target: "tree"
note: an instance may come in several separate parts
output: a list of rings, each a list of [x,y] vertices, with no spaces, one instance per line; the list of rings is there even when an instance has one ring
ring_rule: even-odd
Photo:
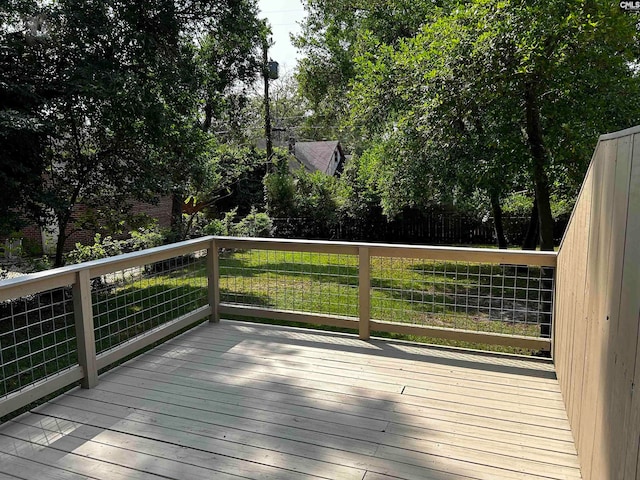
[[[284,230],[280,233],[308,238],[320,237],[325,239],[331,234],[331,230],[338,225],[340,219],[347,194],[344,182],[337,178],[330,176],[318,171],[309,173],[302,167],[290,173],[289,166],[292,158],[285,150],[276,150],[276,159],[273,171],[268,174],[264,180],[265,201],[267,214],[272,218],[287,219],[288,225],[283,224]]]
[[[370,168],[388,211],[403,204],[422,204],[465,193],[473,184],[486,192],[496,213],[500,197],[517,185],[531,184],[535,193],[542,249],[553,249],[553,222],[549,196],[556,183],[574,186],[580,182],[598,134],[639,122],[638,79],[633,67],[636,56],[636,33],[633,19],[601,3],[496,1],[476,0],[427,22],[415,37],[402,40],[396,45],[387,45],[365,32],[360,36],[361,52],[356,61],[357,78],[351,85],[351,105],[353,125],[377,139],[379,155],[369,155],[380,169]]]
[[[410,38],[416,34],[424,22],[436,11],[436,7],[450,2],[426,0],[305,0],[306,17],[302,25],[302,33],[294,38],[294,43],[304,56],[299,62],[296,76],[303,96],[309,103],[311,115],[307,118],[307,124],[314,127],[316,138],[334,138],[338,135],[355,147],[359,139],[351,137],[341,120],[349,115],[350,107],[347,97],[351,82],[356,76],[354,60],[359,46],[358,38],[363,32],[367,32],[383,44],[395,45],[404,38]]]
[[[191,115],[185,123],[186,129],[180,130],[169,124],[170,130],[164,136],[172,140],[163,151],[164,165],[168,183],[165,190],[171,192],[173,201],[172,216],[172,230],[174,238],[181,238],[187,229],[182,223],[182,211],[186,197],[194,195],[194,185],[205,185],[212,169],[212,159],[220,158],[217,150],[220,142],[210,140],[229,137],[233,140],[238,140],[238,132],[244,127],[237,113],[247,101],[247,88],[261,70],[259,50],[262,40],[268,31],[264,23],[257,18],[258,11],[255,0],[235,0],[210,1],[188,6],[187,11],[189,16],[183,17],[183,29],[192,36],[186,39],[191,54],[186,56],[186,76],[171,83],[190,94]],[[179,134],[187,139],[181,142],[178,138]],[[194,127],[194,122],[198,122],[199,132]],[[185,150],[185,145],[193,149]]]
[[[197,215],[213,209],[217,209],[224,200],[235,195],[240,185],[246,182],[253,182],[259,184],[252,187],[258,192],[253,192],[254,202],[257,195],[262,196],[262,180],[266,171],[264,167],[266,160],[265,156],[248,147],[241,147],[230,144],[222,144],[211,148],[206,164],[204,174],[198,177],[188,187],[189,195],[186,199],[187,220],[182,231],[178,232],[180,240],[184,240],[187,236]],[[235,197],[235,209],[238,210],[238,204],[245,200]],[[249,212],[255,206],[255,202],[248,206],[242,205]]]
[[[223,99],[239,81],[248,78],[255,69],[256,40],[262,30],[254,0],[236,0],[193,2],[158,0],[147,2],[126,2],[78,0],[64,0],[57,2],[15,2],[9,7],[17,10],[2,10],[3,32],[1,51],[8,57],[29,56],[24,64],[41,75],[21,80],[16,71],[12,78],[34,99],[29,113],[41,130],[42,148],[32,156],[43,165],[43,187],[30,194],[32,212],[45,224],[54,223],[60,233],[56,250],[56,265],[62,264],[64,240],[75,227],[72,223],[74,207],[80,202],[96,209],[120,209],[131,199],[152,199],[159,194],[170,191],[180,194],[195,177],[205,174],[210,123],[224,103]],[[0,98],[8,97],[11,91],[2,84]],[[36,130],[21,128],[21,135],[35,134]],[[10,107],[2,104],[3,115],[11,114]],[[37,167],[29,176],[35,178]]]
[[[6,26],[0,30],[0,113],[0,184],[0,232],[9,232],[22,226],[21,215],[30,199],[28,193],[39,189],[43,167],[43,160],[42,156],[46,134],[46,129],[38,115],[38,111],[42,103],[41,97],[47,94],[47,82],[46,73],[37,67],[42,50],[40,43],[47,38],[45,33],[38,30],[38,23],[36,19],[25,22],[20,13],[29,10],[30,2],[12,0],[7,3],[6,8],[0,10],[0,24]]]
[[[296,78],[292,73],[285,71],[280,71],[279,79],[269,81],[270,110],[272,127],[272,136],[276,145],[285,146],[290,135],[296,138],[312,138],[313,130],[308,128],[305,122],[308,114],[308,108],[306,100],[300,95]],[[260,139],[264,140],[264,96],[262,92],[263,88],[261,87],[255,89],[235,111],[236,122],[241,123],[238,134],[232,129],[227,129],[227,138],[232,142],[256,144]]]

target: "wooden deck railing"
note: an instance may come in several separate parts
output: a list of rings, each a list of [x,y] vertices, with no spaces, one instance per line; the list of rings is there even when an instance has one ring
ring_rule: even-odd
[[[251,282],[243,282],[244,293],[239,294],[240,301],[223,301],[219,308],[220,314],[248,316],[357,329],[362,339],[368,339],[371,331],[406,334],[467,342],[508,346],[527,349],[549,350],[550,339],[539,336],[539,325],[551,321],[552,272],[556,259],[555,253],[512,251],[485,249],[317,241],[220,237],[216,241],[217,247],[233,251],[282,252],[276,261],[293,252],[332,256],[336,260],[329,264],[335,273],[324,273],[324,281],[332,282],[337,277],[346,277],[340,269],[352,267],[353,273],[347,286],[357,287],[357,298],[350,302],[354,306],[353,315],[328,313],[329,309],[313,313],[305,308],[278,308],[278,303],[300,305],[300,302],[275,302],[276,308],[260,306],[244,301]],[[287,285],[286,276],[298,272],[269,268],[269,258],[264,256],[256,268],[246,268],[236,273],[250,278],[256,274],[279,277],[284,284],[278,293],[277,286],[267,286],[275,296],[288,295],[287,288],[299,291],[299,282]],[[402,297],[397,308],[378,308],[372,314],[372,302],[376,301],[372,291],[394,291]],[[490,322],[500,315],[519,314],[541,314],[520,322],[511,315],[507,323],[530,328],[516,329],[508,333],[492,331],[497,322]],[[299,255],[290,264],[304,265],[308,274],[313,275],[325,262]],[[418,276],[431,276],[431,282],[419,278],[390,278],[389,269],[395,273],[404,270],[418,270]],[[376,258],[388,262],[386,276],[383,268],[372,275]],[[456,325],[456,320],[470,316],[478,320]],[[349,293],[342,291],[334,295],[348,302]],[[317,290],[320,297],[330,300],[332,295]],[[414,321],[405,318],[418,309],[422,315],[414,315]],[[409,299],[418,291],[422,300]],[[526,305],[527,301],[535,305],[535,313]],[[238,282],[226,282],[231,289]],[[539,268],[534,275],[529,267]],[[437,317],[437,321],[430,322],[428,317]],[[513,302],[508,307],[504,300]],[[221,261],[224,269],[224,255]]]
[[[99,370],[190,325],[209,317],[214,323],[223,315],[236,315],[353,328],[366,340],[372,330],[549,351],[555,253],[548,253],[479,249],[252,238],[204,237],[199,239],[0,281],[0,417],[78,381],[87,389],[96,384]]]
[[[150,322],[138,321],[131,315],[119,318],[118,302],[128,300],[116,291],[128,282],[118,282],[117,272],[130,272],[128,281],[142,281],[144,266],[152,266],[202,250],[212,252],[212,238],[204,238],[27,275],[0,282],[0,417],[80,380],[84,388],[91,388],[96,384],[99,370],[199,320],[211,315],[213,310],[209,303],[185,312],[172,308],[179,314],[172,318],[162,317]],[[96,319],[102,304],[98,287],[99,283],[112,285],[111,299],[116,302],[116,309],[105,303],[111,315],[102,325]],[[96,349],[109,335],[96,339],[96,332],[101,333],[103,328],[113,331],[116,338],[125,339],[97,354]],[[136,307],[132,301],[123,308]],[[129,325],[118,325],[123,321]]]

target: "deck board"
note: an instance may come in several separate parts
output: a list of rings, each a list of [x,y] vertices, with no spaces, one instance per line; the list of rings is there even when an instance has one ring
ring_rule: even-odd
[[[51,467],[52,478],[185,478],[334,479],[379,480],[391,478],[447,480],[461,479],[581,479],[574,445],[551,364],[545,361],[379,340],[364,342],[348,335],[228,321],[202,325],[101,376],[96,389],[76,389],[0,426],[1,471],[10,478],[43,478],[42,472]]]

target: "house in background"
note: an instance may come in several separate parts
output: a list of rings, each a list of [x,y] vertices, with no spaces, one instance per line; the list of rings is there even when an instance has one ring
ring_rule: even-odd
[[[293,170],[304,167],[308,172],[312,173],[318,171],[330,176],[340,176],[344,168],[346,157],[342,149],[340,142],[336,140],[328,141],[296,142],[295,139],[290,139],[288,144],[289,152],[295,157],[296,162],[290,161],[290,168]]]
[[[46,254],[54,254],[58,237],[60,233],[56,223],[45,227],[31,223],[20,230],[19,235],[29,246],[29,250]],[[156,221],[159,229],[169,229],[171,225],[172,197],[167,195],[160,198],[157,203],[153,204],[137,201],[132,201],[132,207],[127,216],[128,220],[143,215]],[[75,224],[85,215],[89,212],[90,208],[81,203],[74,207],[72,214],[72,220],[68,228],[64,251],[67,252],[74,249],[76,244],[89,245],[93,243],[95,234],[110,235],[109,231],[96,228],[75,228]],[[4,243],[9,237],[8,232],[5,236],[0,231],[0,243]],[[115,236],[119,238],[124,236]]]

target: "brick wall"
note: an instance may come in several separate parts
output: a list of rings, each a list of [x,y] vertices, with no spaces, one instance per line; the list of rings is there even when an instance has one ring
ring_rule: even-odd
[[[133,215],[145,214],[158,221],[158,226],[162,229],[166,229],[170,227],[171,223],[171,216],[172,200],[171,196],[160,197],[160,199],[157,205],[140,202],[135,202],[130,213]],[[75,243],[80,243],[84,245],[93,243],[93,239],[96,233],[105,233],[98,230],[82,230],[73,233],[65,240],[65,251],[69,251],[75,248]],[[31,249],[42,250],[42,236],[40,228],[35,225],[29,225],[20,231],[21,236],[29,243]],[[73,215],[76,218],[87,212],[87,208],[85,205],[80,204],[75,207]],[[0,241],[4,241],[4,238],[0,237]]]
[[[158,225],[161,229],[166,229],[170,228],[171,224],[172,198],[171,196],[164,196],[166,197],[161,197],[157,205],[139,202],[134,203],[132,210],[132,214],[139,214],[143,213],[152,218],[157,219]]]

